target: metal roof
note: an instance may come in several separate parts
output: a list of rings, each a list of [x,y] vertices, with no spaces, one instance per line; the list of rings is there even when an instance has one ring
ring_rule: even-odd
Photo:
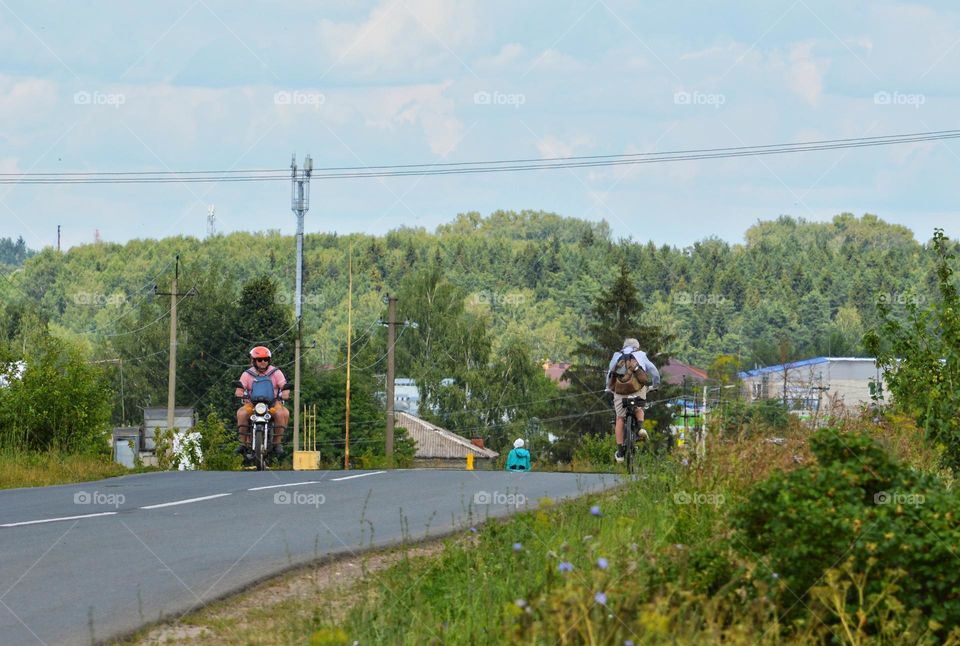
[[[766,374],[777,373],[798,368],[826,363],[853,362],[859,362],[868,361],[875,364],[876,359],[872,357],[817,357],[809,359],[803,360],[745,371],[739,373],[739,377],[742,379]]]
[[[465,459],[467,455],[472,453],[476,458],[491,459],[499,458],[499,453],[493,450],[476,446],[470,440],[445,429],[436,426],[420,418],[404,412],[395,412],[395,425],[406,429],[408,434],[416,443],[415,458],[432,458]]]

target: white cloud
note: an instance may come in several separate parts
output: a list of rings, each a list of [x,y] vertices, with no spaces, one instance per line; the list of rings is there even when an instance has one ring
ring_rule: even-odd
[[[589,136],[583,135],[578,135],[567,141],[563,141],[557,136],[550,134],[537,141],[536,145],[542,157],[546,158],[559,157],[567,157],[574,156],[577,152],[592,145],[592,140]]]
[[[493,56],[480,58],[476,64],[477,68],[487,70],[497,70],[515,62],[524,54],[525,49],[521,44],[515,43],[510,43],[502,46],[499,52]]]
[[[723,46],[715,46],[701,50],[693,51],[682,54],[678,59],[682,61],[703,59],[707,58],[712,59],[719,58],[723,59],[734,58],[734,54],[739,50],[746,49],[738,43],[730,43]]]
[[[380,129],[393,130],[403,126],[418,125],[422,128],[431,151],[438,155],[447,155],[455,149],[464,132],[463,123],[454,115],[454,101],[444,93],[452,85],[449,81],[441,84],[428,84],[366,90],[359,94],[347,94],[342,96],[343,100],[349,102],[363,117],[365,125]]]
[[[831,64],[829,59],[817,58],[812,53],[814,42],[796,43],[790,47],[785,73],[788,86],[791,90],[811,105],[815,106],[819,105],[823,91],[823,76]]]
[[[0,118],[7,120],[29,117],[46,112],[57,103],[58,96],[58,88],[54,82],[42,79],[32,78],[17,78],[0,75]]]
[[[385,0],[378,5],[361,22],[340,22],[324,19],[319,23],[319,41],[331,57],[332,65],[364,74],[372,74],[385,71],[405,71],[429,68],[451,59],[459,64],[452,51],[460,51],[475,40],[477,21],[473,2],[450,2],[443,0]]]
[[[534,62],[532,68],[541,71],[564,72],[572,72],[584,69],[584,65],[572,56],[563,53],[555,49],[546,49]]]

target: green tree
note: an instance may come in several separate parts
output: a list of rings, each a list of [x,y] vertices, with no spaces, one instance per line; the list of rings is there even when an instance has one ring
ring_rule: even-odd
[[[876,356],[878,365],[884,370],[884,379],[893,397],[893,403],[896,408],[914,417],[925,430],[928,440],[943,451],[943,462],[955,471],[960,470],[960,359],[960,299],[953,275],[954,253],[942,229],[935,229],[932,243],[938,297],[923,308],[918,300],[906,299],[907,320],[905,324],[894,317],[890,304],[882,302],[878,307],[882,323],[866,335],[864,342],[869,351]]]
[[[624,338],[636,338],[652,362],[660,369],[669,359],[665,349],[670,340],[659,327],[643,323],[643,307],[626,263],[621,263],[618,275],[608,288],[601,293],[595,302],[587,328],[587,336],[576,348],[577,361],[565,374],[571,382],[564,408],[570,421],[562,421],[554,449],[555,459],[569,462],[580,437],[586,434],[598,435],[611,431],[612,408],[603,395],[605,387],[604,381],[612,353],[622,348]]]

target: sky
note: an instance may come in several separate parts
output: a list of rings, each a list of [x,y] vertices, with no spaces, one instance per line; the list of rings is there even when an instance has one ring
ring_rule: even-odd
[[[446,162],[648,152],[884,135],[958,128],[960,109],[960,7],[953,2],[695,1],[396,0],[304,2],[168,0],[161,3],[0,0],[0,173],[286,168],[309,152],[317,167]],[[434,228],[465,212],[532,209],[609,223],[615,237],[681,246],[712,236],[738,243],[753,223],[786,215],[823,222],[842,212],[871,213],[911,228],[922,242],[939,226],[956,238],[960,139],[887,147],[638,166],[412,178],[314,180],[306,231],[383,233],[402,226]],[[23,236],[32,249],[54,244],[59,223],[64,247],[92,242],[97,229],[104,241],[206,234],[208,207],[215,205],[217,231],[295,229],[288,181],[261,183],[43,186],[0,185],[0,236]]]

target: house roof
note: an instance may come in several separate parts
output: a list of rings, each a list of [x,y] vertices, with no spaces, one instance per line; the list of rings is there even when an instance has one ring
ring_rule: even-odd
[[[703,381],[707,379],[707,371],[679,361],[671,359],[660,370],[663,380],[670,384],[679,384],[683,383],[685,377],[689,380]]]
[[[499,458],[499,453],[490,449],[476,446],[468,439],[447,430],[434,425],[420,418],[405,412],[395,412],[395,425],[406,429],[409,436],[414,440],[416,446],[414,458],[432,458],[465,459],[468,454],[473,454],[476,458],[491,459]]]
[[[767,374],[776,373],[803,367],[827,363],[854,362],[862,362],[866,361],[874,363],[876,358],[870,357],[817,357],[755,369],[738,373],[741,379]]]

